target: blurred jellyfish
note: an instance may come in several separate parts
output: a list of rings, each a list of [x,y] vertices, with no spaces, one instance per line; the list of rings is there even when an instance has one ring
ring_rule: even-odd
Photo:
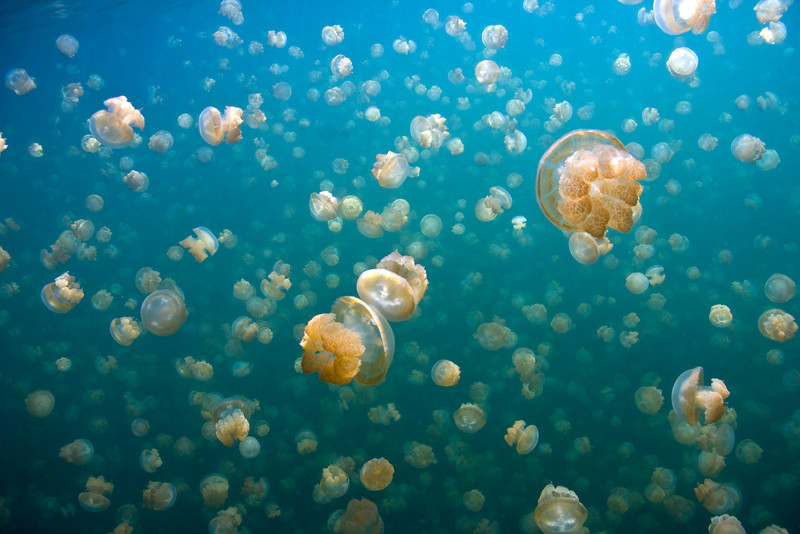
[[[621,53],[614,61],[612,65],[612,69],[615,74],[622,76],[626,75],[630,72],[631,66],[629,55],[625,53]]]
[[[164,511],[170,509],[174,504],[177,498],[177,490],[171,483],[149,481],[147,487],[143,492],[142,498],[143,502],[142,508],[157,511]]]
[[[643,294],[650,286],[649,281],[646,275],[638,271],[627,276],[625,284],[627,289],[634,294]]]
[[[447,132],[446,120],[439,114],[433,114],[426,117],[421,116],[417,116],[412,119],[410,126],[410,131],[412,138],[424,148],[439,148],[444,141],[449,137],[449,132]]]
[[[56,45],[59,51],[68,57],[73,58],[77,53],[79,48],[79,44],[78,40],[74,37],[68,34],[63,34],[57,38]]]
[[[723,381],[713,378],[710,386],[703,386],[703,367],[697,367],[686,371],[677,378],[674,384],[671,397],[673,409],[680,419],[691,425],[696,425],[698,421],[698,413],[702,410],[704,414],[704,424],[708,425],[716,422],[722,417],[725,407],[725,399],[729,396],[729,392]]]
[[[698,145],[702,150],[707,151],[712,151],[717,147],[718,143],[718,139],[710,134],[708,133],[703,133],[698,140]]]
[[[94,455],[94,451],[93,444],[87,439],[76,439],[76,440],[64,446],[60,449],[59,456],[69,463],[77,465],[84,465],[90,462]]]
[[[394,472],[394,468],[390,462],[384,458],[373,458],[363,464],[359,474],[360,480],[363,486],[367,489],[373,491],[379,491],[388,487],[392,480]]]
[[[203,500],[205,506],[211,508],[216,508],[222,506],[226,501],[228,496],[229,484],[228,480],[224,475],[217,473],[213,473],[207,475],[201,479],[199,487]]]
[[[475,75],[478,82],[485,85],[489,85],[495,83],[498,79],[500,70],[497,64],[491,60],[482,60],[475,66]]]
[[[715,0],[655,0],[653,7],[653,13],[656,23],[663,32],[669,35],[677,35],[692,30],[696,35],[706,30],[711,16],[715,13]]]
[[[658,412],[663,404],[664,398],[661,391],[653,386],[644,386],[637,389],[634,396],[636,406],[639,411],[645,414],[652,415]]]
[[[734,156],[741,161],[746,162],[754,162],[760,159],[766,150],[765,145],[760,139],[748,134],[741,134],[734,139],[731,144],[731,151]]]
[[[474,433],[482,429],[486,422],[485,412],[477,404],[471,403],[463,403],[454,413],[454,420],[457,427],[464,433]]]
[[[132,170],[123,177],[123,182],[127,188],[134,192],[141,193],[147,190],[149,186],[149,177],[145,173],[134,170]]]
[[[353,69],[353,65],[351,60],[342,54],[339,54],[332,59],[330,66],[331,72],[338,78],[344,78],[351,74]]]
[[[760,159],[755,162],[757,167],[762,171],[768,171],[772,170],[776,168],[780,162],[779,154],[774,150],[770,149],[765,150]]]
[[[141,130],[145,127],[145,120],[140,111],[135,109],[125,96],[120,96],[105,100],[104,104],[108,109],[95,112],[90,118],[88,124],[92,136],[108,147],[115,148],[123,148],[130,145],[134,139],[133,126]]]
[[[335,25],[333,26],[327,26],[323,27],[322,32],[322,39],[324,43],[328,46],[333,46],[343,41],[344,37],[344,32],[340,25]]]
[[[151,136],[148,146],[151,150],[157,153],[164,153],[173,146],[173,137],[168,131],[160,130]]]
[[[786,275],[779,273],[773,273],[765,284],[764,290],[765,294],[769,300],[775,303],[783,303],[789,301],[795,296],[796,288],[795,282]]]
[[[38,418],[43,418],[48,416],[53,410],[55,403],[55,397],[49,390],[38,390],[29,394],[25,399],[25,403],[26,409],[31,416]]]
[[[36,88],[35,80],[29,76],[25,70],[20,68],[16,68],[9,70],[5,77],[5,84],[9,89],[13,91],[18,95],[24,95]]]
[[[756,13],[757,18],[760,24],[764,24],[768,22],[778,22],[788,8],[792,3],[792,0],[760,0],[753,9]]]
[[[261,449],[260,442],[254,436],[249,436],[240,441],[239,448],[240,453],[244,458],[249,459],[255,458],[260,453]]]

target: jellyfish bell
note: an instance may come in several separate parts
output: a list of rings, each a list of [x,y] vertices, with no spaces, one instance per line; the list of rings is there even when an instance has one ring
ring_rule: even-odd
[[[55,403],[55,397],[49,390],[38,390],[31,393],[26,397],[25,402],[26,409],[31,416],[38,418],[43,418],[48,416],[53,410]]]
[[[177,498],[177,490],[171,483],[149,481],[147,487],[143,492],[143,509],[147,509],[157,511],[164,511],[170,509],[174,504]]]
[[[590,265],[595,263],[601,255],[605,255],[613,246],[606,236],[601,239],[596,238],[585,232],[573,232],[570,236],[568,244],[570,253],[575,260],[584,265]]]
[[[249,420],[251,413],[250,402],[246,399],[239,397],[231,397],[222,400],[216,404],[213,410],[212,419],[214,422],[216,436],[223,445],[232,447],[235,440],[243,442],[248,435],[250,427]]]
[[[580,501],[576,493],[563,486],[554,487],[552,484],[548,484],[541,493],[534,514],[534,521],[544,534],[558,534],[577,533],[581,531],[588,514],[586,509]]]
[[[143,326],[152,333],[159,336],[166,336],[174,334],[184,323],[188,315],[183,296],[177,291],[170,289],[158,289],[149,294],[142,303],[140,312]]]
[[[216,236],[207,227],[200,226],[193,229],[193,231],[197,237],[189,236],[178,243],[187,249],[197,262],[203,262],[209,255],[213,256],[217,251],[219,247],[219,242]]]
[[[486,417],[482,408],[476,404],[472,403],[464,403],[455,411],[453,416],[456,425],[463,433],[473,433],[477,432],[485,426],[486,421]]]
[[[145,127],[145,120],[140,111],[135,109],[125,96],[119,96],[103,101],[108,110],[101,110],[96,112],[90,117],[88,124],[91,135],[109,148],[123,148],[132,144],[134,137],[133,126],[141,130]]]
[[[666,66],[671,76],[682,81],[689,81],[694,78],[694,74],[698,65],[698,58],[696,53],[692,50],[686,47],[681,47],[674,50],[667,61]]]
[[[75,281],[75,277],[66,272],[50,283],[43,286],[40,296],[42,301],[48,309],[56,313],[66,313],[72,309],[83,298],[84,293],[79,284]]]
[[[765,144],[760,139],[748,134],[741,134],[734,139],[731,144],[731,151],[734,157],[744,162],[752,163],[760,160],[762,156],[766,151]]]
[[[379,312],[388,320],[392,322],[403,321],[409,319],[416,309],[417,305],[424,295],[428,284],[426,271],[424,267],[415,263],[412,257],[400,255],[396,250],[379,262],[375,269],[369,269],[360,275],[357,282],[357,290],[359,297]]]
[[[242,123],[242,117],[243,111],[240,107],[226,106],[224,114],[221,114],[219,110],[213,106],[209,106],[202,111],[198,119],[198,126],[199,132],[203,140],[210,145],[214,146],[219,145],[223,140],[230,145],[237,142],[242,139],[240,127]]]
[[[692,30],[693,33],[698,34],[706,30],[711,16],[715,13],[715,0],[655,0],[652,12],[656,23],[663,32],[669,35],[677,35]]]
[[[5,85],[17,95],[24,95],[36,88],[35,80],[29,76],[25,70],[20,68],[15,68],[8,71],[5,76]]]
[[[725,400],[729,396],[729,392],[723,381],[713,378],[710,386],[703,385],[703,367],[697,367],[683,372],[676,380],[673,386],[671,397],[673,409],[677,416],[683,421],[693,426],[698,423],[698,415],[700,411],[704,411],[704,424],[708,425],[716,422],[722,417],[725,407]]]
[[[639,182],[647,177],[644,165],[628,153],[620,141],[612,135],[598,130],[576,130],[567,134],[552,144],[540,160],[537,171],[537,202],[545,215],[556,227],[573,232],[584,231],[597,238],[604,237],[608,227],[625,233],[632,227],[643,188]]]
[[[780,273],[773,273],[766,282],[764,289],[766,295],[769,300],[775,303],[783,303],[789,301],[795,296],[796,290],[795,282],[789,277]]]
[[[798,329],[798,325],[792,315],[780,309],[774,308],[767,310],[760,315],[758,322],[759,330],[763,336],[782,343],[789,339],[793,338]]]
[[[58,50],[66,56],[71,58],[75,56],[78,51],[79,47],[79,43],[77,39],[71,35],[67,34],[63,34],[57,38],[56,43]]]
[[[405,154],[389,151],[385,154],[378,154],[372,170],[372,174],[383,188],[394,189],[400,187],[407,177],[415,177],[419,175],[420,167],[411,167]]]

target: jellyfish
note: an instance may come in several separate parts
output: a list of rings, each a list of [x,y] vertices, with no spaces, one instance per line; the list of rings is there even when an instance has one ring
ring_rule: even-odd
[[[756,442],[750,439],[745,439],[737,444],[735,448],[735,454],[737,459],[741,462],[747,464],[755,464],[760,460],[763,450]]]
[[[493,60],[482,60],[475,66],[475,76],[478,82],[484,85],[490,85],[495,83],[499,79],[500,68]]]
[[[486,422],[485,414],[481,407],[473,403],[463,403],[454,413],[454,420],[457,427],[464,433],[474,433],[482,429]]]
[[[315,488],[315,494],[321,494],[314,498],[315,502],[328,502],[332,499],[343,496],[349,490],[349,478],[346,472],[338,465],[333,464],[323,469],[321,479],[319,483]]]
[[[213,473],[207,475],[201,479],[199,487],[203,500],[205,506],[211,508],[221,507],[225,502],[228,496],[229,484],[228,480],[224,475],[217,473]]]
[[[333,46],[343,41],[344,37],[344,33],[342,27],[338,25],[328,26],[323,27],[322,32],[322,39],[324,43],[328,46]]]
[[[590,265],[595,263],[601,255],[604,255],[610,251],[613,246],[610,242],[607,237],[598,239],[583,231],[571,233],[568,244],[570,253],[575,260],[584,265]]]
[[[374,458],[363,464],[359,474],[362,485],[369,490],[374,491],[379,491],[384,489],[391,483],[394,472],[394,468],[390,462],[384,458]]]
[[[764,24],[770,22],[778,22],[791,4],[793,0],[760,0],[753,9],[756,13],[757,18],[760,24]]]
[[[196,261],[202,263],[209,255],[213,256],[219,248],[219,242],[216,236],[206,227],[201,226],[192,229],[197,237],[189,236],[178,243],[183,247],[186,248]]]
[[[444,359],[436,361],[431,370],[431,376],[432,380],[437,386],[448,387],[456,385],[458,383],[460,376],[460,370],[459,366],[449,360]]]
[[[406,178],[419,176],[420,168],[410,166],[407,158],[404,154],[400,154],[389,151],[385,154],[378,154],[372,170],[372,173],[382,187],[392,189],[400,187]]]
[[[711,308],[709,315],[710,322],[715,326],[719,328],[724,328],[731,324],[733,317],[728,306],[721,304],[714,304]]]
[[[277,301],[285,298],[285,291],[287,291],[291,288],[292,284],[289,278],[289,270],[280,274],[276,269],[266,278],[261,280],[260,289],[263,295]]]
[[[712,517],[708,529],[709,534],[745,534],[746,532],[742,524],[736,517],[725,514]],[[770,534],[771,531],[767,528],[760,530],[760,534]],[[787,532],[782,529],[781,528],[782,532]],[[778,534],[777,530],[774,534]]]
[[[362,500],[353,499],[348,503],[347,508],[344,512],[339,511],[334,513],[329,520],[329,524],[333,532],[337,534],[381,534],[384,530],[384,524],[378,512],[377,505],[365,498],[360,499]]]
[[[239,448],[240,453],[244,458],[249,459],[255,458],[260,453],[261,449],[260,442],[254,436],[249,436],[240,441]]]
[[[170,149],[173,145],[173,137],[168,131],[160,130],[151,136],[149,141],[148,146],[153,152],[160,153],[164,153]]]
[[[534,512],[534,521],[544,534],[563,534],[580,532],[587,517],[587,510],[580,501],[576,493],[563,486],[555,487],[549,483],[543,490],[539,498],[537,506]]]
[[[84,293],[79,284],[75,281],[75,277],[66,272],[56,278],[54,282],[49,283],[42,288],[40,296],[42,301],[48,309],[56,313],[66,313],[72,309],[83,298]]]
[[[329,191],[322,191],[318,193],[312,193],[309,200],[309,207],[312,217],[316,220],[322,222],[327,222],[337,217],[340,204],[338,199],[332,195]]]
[[[221,114],[219,110],[213,106],[209,106],[202,111],[198,119],[198,126],[200,134],[203,140],[210,145],[214,146],[219,145],[223,140],[230,145],[237,142],[242,139],[240,127],[242,120],[243,109],[231,106],[226,106],[224,114]]]
[[[353,380],[363,385],[374,385],[382,382],[392,361],[394,353],[394,337],[391,327],[383,316],[375,309],[360,299],[353,297],[341,297],[334,302],[331,313],[317,315],[305,326],[303,339],[300,344],[304,351],[301,364],[302,371],[307,374],[319,372],[321,381],[336,384],[345,384]]]
[[[18,95],[24,95],[36,88],[36,84],[33,78],[31,78],[25,70],[20,68],[16,68],[9,70],[5,77],[5,84],[7,87]]]
[[[69,463],[76,465],[84,465],[92,460],[94,453],[93,444],[87,439],[76,439],[76,440],[64,446],[60,449],[59,456]]]
[[[357,291],[360,298],[375,309],[388,320],[394,322],[407,320],[413,315],[419,302],[424,295],[428,285],[426,270],[422,265],[415,264],[414,259],[410,256],[401,256],[398,251],[394,251],[379,262],[375,268],[363,272],[359,277],[357,283]]]
[[[313,430],[307,428],[305,429],[300,429],[295,436],[296,447],[299,454],[304,455],[310,454],[316,451],[318,445],[317,436]]]
[[[135,109],[125,96],[119,96],[103,101],[108,110],[101,110],[94,113],[88,121],[88,125],[92,136],[108,147],[115,148],[123,148],[130,145],[134,139],[133,126],[141,130],[145,127],[145,120],[140,111]]]
[[[695,489],[695,495],[699,502],[711,513],[717,515],[721,515],[733,509],[741,499],[741,495],[737,487],[732,484],[719,484],[708,478],[706,478],[703,483],[698,485]]]
[[[157,449],[153,448],[143,450],[140,455],[140,465],[145,472],[154,473],[163,463],[163,462]]]
[[[760,139],[748,134],[741,134],[734,139],[731,144],[731,151],[734,156],[741,161],[753,163],[762,158],[762,156],[766,151],[765,144]]]
[[[650,286],[649,280],[645,274],[640,272],[635,272],[627,276],[625,284],[626,288],[632,293],[638,295],[644,293]]]
[[[182,294],[171,289],[158,289],[147,296],[142,303],[140,312],[143,326],[152,333],[159,336],[166,336],[174,334],[183,324],[188,316],[188,312]]]
[[[693,33],[698,34],[706,30],[711,16],[715,13],[715,0],[655,0],[652,12],[656,23],[663,32],[669,35],[677,35],[692,30]]]
[[[576,130],[566,135],[554,143],[541,158],[537,171],[537,202],[545,215],[556,227],[573,232],[584,231],[599,239],[604,236],[608,227],[624,232],[629,231],[640,211],[638,200],[643,188],[638,182],[646,177],[645,166],[630,155],[615,136],[596,130]]]
[[[232,447],[235,440],[242,441],[248,436],[250,427],[249,420],[251,413],[249,402],[244,399],[236,397],[232,397],[220,401],[214,408],[213,415],[216,437],[222,444],[228,447]]]
[[[509,446],[514,446],[516,443],[516,453],[523,455],[528,454],[534,450],[539,440],[539,433],[538,428],[534,425],[527,425],[524,420],[516,420],[512,426],[508,428],[504,439]]]
[[[482,42],[488,49],[497,50],[506,46],[508,38],[508,31],[503,25],[490,25],[483,29],[481,37]]]
[[[142,332],[140,325],[131,317],[123,317],[113,319],[110,324],[110,332],[113,339],[118,343],[124,346],[129,346]]]
[[[433,114],[426,117],[421,116],[417,116],[412,119],[410,126],[410,133],[412,137],[418,144],[424,148],[439,148],[444,141],[450,135],[447,129],[445,118],[438,114]]]
[[[49,390],[38,390],[31,393],[26,397],[25,402],[26,409],[31,416],[38,418],[43,418],[48,416],[53,410],[55,403],[55,397]]]
[[[339,54],[333,58],[330,65],[331,72],[338,78],[344,78],[351,74],[353,69],[352,61],[347,57],[341,54]]]
[[[703,386],[703,367],[697,367],[686,371],[677,378],[674,384],[671,397],[673,409],[679,419],[691,425],[697,425],[699,411],[704,410],[704,424],[708,425],[717,422],[723,415],[725,408],[725,399],[729,396],[729,392],[723,381],[713,378],[710,386]]]
[[[478,219],[485,222],[493,220],[501,213],[512,206],[512,197],[505,189],[499,186],[495,186],[491,188],[488,196],[481,199],[475,204],[475,214]]]
[[[110,505],[110,501],[107,496],[113,492],[114,486],[111,482],[106,482],[103,476],[97,477],[89,477],[86,484],[87,492],[79,494],[78,499],[81,507],[90,512],[100,512],[106,510]]]
[[[688,82],[694,79],[694,74],[698,64],[698,57],[694,51],[686,47],[681,47],[674,50],[667,61],[666,66],[671,76],[681,81]]]
[[[790,314],[774,307],[762,313],[758,321],[759,330],[763,336],[782,343],[789,339],[793,338],[798,327],[794,317]]]
[[[634,398],[638,410],[645,414],[652,415],[658,412],[663,404],[664,399],[661,390],[656,388],[655,386],[642,386],[636,390]]]
[[[149,481],[147,487],[143,492],[142,496],[143,500],[142,508],[156,511],[164,511],[170,509],[174,504],[177,498],[177,490],[171,483]]]

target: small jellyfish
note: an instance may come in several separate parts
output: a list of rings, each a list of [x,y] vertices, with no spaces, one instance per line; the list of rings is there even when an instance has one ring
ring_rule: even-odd
[[[638,295],[644,293],[650,286],[649,280],[645,274],[640,272],[635,272],[627,276],[625,284],[626,288],[632,293]]]
[[[318,193],[312,193],[309,200],[309,207],[312,217],[316,220],[322,222],[327,222],[337,217],[340,204],[339,200],[328,191],[322,191]]]
[[[454,413],[454,420],[457,427],[464,433],[474,433],[483,428],[486,422],[485,412],[477,404],[471,403],[463,403]]]
[[[55,397],[49,390],[38,390],[31,393],[26,397],[25,402],[26,409],[31,416],[38,418],[43,418],[48,416],[53,410],[55,403]]]
[[[219,242],[216,236],[206,227],[201,226],[192,229],[197,237],[189,236],[178,243],[187,249],[197,262],[203,262],[209,255],[213,256],[219,248]]]
[[[110,501],[107,496],[113,492],[114,486],[111,482],[106,482],[103,476],[89,478],[85,486],[88,491],[79,494],[78,499],[81,507],[90,512],[100,512],[106,510],[110,505]]]
[[[460,370],[459,366],[449,360],[442,359],[436,362],[431,369],[431,376],[432,380],[437,386],[448,387],[456,385],[458,383],[460,376]]]
[[[789,277],[780,273],[773,273],[766,282],[764,289],[766,295],[769,300],[775,303],[783,303],[789,301],[795,296],[796,290],[795,282]]]
[[[329,500],[343,496],[349,490],[349,478],[346,472],[338,465],[333,464],[323,469],[321,480],[317,487],[324,497]],[[315,502],[319,502],[315,497]]]
[[[481,221],[486,222],[493,220],[506,209],[510,209],[512,205],[512,197],[503,187],[495,186],[490,188],[489,195],[478,200],[474,209],[476,217]]]
[[[177,498],[177,492],[176,487],[169,483],[149,481],[147,487],[143,492],[143,509],[158,511],[164,511],[170,509],[174,504]]]
[[[290,99],[292,94],[292,86],[288,82],[282,81],[277,83],[272,87],[273,91],[273,97],[281,101],[286,101]]]
[[[508,39],[508,31],[503,25],[490,25],[483,29],[481,37],[482,42],[488,49],[496,50],[506,46]]]
[[[538,428],[534,425],[528,425],[522,420],[518,420],[508,429],[504,439],[510,447],[516,445],[516,449],[517,453],[523,455],[528,454],[533,451],[538,443],[539,437],[539,433]]]
[[[677,35],[692,30],[693,33],[698,34],[706,30],[711,16],[715,13],[715,0],[655,0],[652,12],[656,23],[663,32],[669,35]]]
[[[778,342],[783,342],[794,337],[795,333],[798,329],[795,319],[791,314],[777,308],[773,308],[762,313],[758,321],[759,330],[763,336]]]
[[[157,449],[153,448],[154,449],[146,449],[141,452],[140,457],[140,465],[145,472],[154,473],[163,463],[163,462]]]
[[[153,152],[160,153],[164,153],[170,149],[173,145],[173,136],[167,130],[160,130],[151,136],[149,141],[148,146]]]
[[[223,140],[230,145],[237,142],[242,138],[240,127],[242,120],[243,109],[232,106],[226,106],[224,114],[221,114],[219,110],[213,106],[209,106],[202,111],[198,119],[198,124],[199,132],[203,140],[210,145],[214,146],[219,145]]]
[[[142,303],[140,312],[143,326],[152,333],[159,336],[166,336],[174,334],[184,323],[188,315],[183,296],[180,292],[170,289],[158,289],[147,296]]]
[[[68,57],[72,58],[77,54],[79,47],[79,43],[77,39],[71,35],[67,34],[63,34],[57,38],[56,45],[59,51]]]
[[[96,112],[89,118],[88,125],[92,136],[105,145],[111,148],[123,148],[130,145],[134,139],[134,134],[132,126],[142,130],[145,125],[145,120],[140,111],[135,109],[125,96],[119,96],[103,101],[108,110],[101,110]]]
[[[672,52],[666,63],[666,66],[671,76],[679,80],[687,82],[692,80],[698,64],[698,57],[694,51],[686,47],[679,47]]]
[[[244,458],[249,459],[255,458],[260,453],[261,449],[261,445],[257,438],[249,436],[244,439],[240,441],[239,448],[240,453]]]
[[[235,397],[222,400],[214,407],[213,414],[216,436],[222,444],[228,447],[232,447],[235,440],[242,441],[247,437],[250,429],[249,420],[251,414],[251,410],[248,402],[244,399]]]
[[[394,468],[390,462],[384,458],[374,458],[363,464],[359,474],[362,485],[369,490],[374,491],[379,491],[385,489],[392,481],[394,472]]]
[[[75,281],[75,277],[66,272],[42,288],[40,296],[42,301],[49,310],[58,313],[66,313],[72,309],[83,298],[84,293],[79,284]]]
[[[110,324],[110,334],[115,341],[121,345],[128,346],[137,338],[141,335],[142,330],[139,324],[131,317],[122,317],[113,319]]]
[[[724,328],[731,324],[733,317],[728,306],[721,304],[715,304],[710,308],[709,318],[710,322],[715,326],[719,328]]]
[[[548,484],[541,493],[534,514],[534,521],[544,534],[570,534],[580,532],[587,517],[587,510],[580,501],[576,493],[563,486],[554,487],[552,484]]]
[[[87,439],[76,439],[76,440],[64,446],[60,449],[59,456],[69,463],[76,465],[84,465],[90,462],[94,455],[94,451],[93,444]]]
[[[211,508],[216,508],[222,506],[226,501],[228,496],[229,484],[228,480],[224,475],[217,473],[213,473],[207,475],[201,479],[199,487],[203,500],[205,506]]]
[[[637,389],[634,396],[635,403],[639,411],[645,414],[652,415],[658,412],[663,404],[664,399],[661,390],[660,390],[653,386],[644,386]]]
[[[322,32],[322,39],[324,43],[328,46],[333,46],[343,41],[344,37],[344,32],[341,26],[337,25],[332,26],[327,26],[323,27]]]
[[[475,66],[475,75],[478,82],[484,85],[490,85],[494,83],[498,80],[500,71],[499,67],[493,60],[482,60]]]
[[[760,139],[748,134],[741,134],[734,139],[731,144],[731,151],[734,157],[741,161],[753,163],[760,159],[766,151],[765,144]]]
[[[344,78],[350,75],[353,70],[353,65],[351,60],[347,57],[341,54],[339,54],[333,58],[330,65],[331,72],[338,78]]]
[[[570,236],[568,246],[570,253],[575,260],[584,265],[589,265],[593,264],[603,255],[610,251],[613,246],[610,242],[607,237],[599,239],[585,232],[573,232]]]
[[[31,78],[25,70],[20,68],[16,68],[9,70],[5,77],[5,84],[7,87],[18,95],[24,95],[36,88],[36,84],[33,78]]]
[[[413,315],[428,286],[427,274],[425,268],[421,265],[416,264],[411,256],[401,256],[398,251],[394,251],[379,262],[375,268],[363,272],[359,277],[357,283],[357,291],[360,298],[379,312],[388,320],[393,322],[407,320]]]
[[[725,399],[729,396],[729,392],[723,381],[713,378],[710,386],[703,386],[703,367],[697,367],[686,371],[677,378],[674,384],[671,397],[673,409],[680,419],[691,425],[697,425],[699,411],[704,410],[704,424],[708,425],[717,422],[722,416],[725,409]]]
[[[382,187],[392,189],[400,187],[407,177],[414,177],[419,176],[420,168],[410,166],[406,155],[389,151],[385,154],[378,154],[372,170],[372,173]]]

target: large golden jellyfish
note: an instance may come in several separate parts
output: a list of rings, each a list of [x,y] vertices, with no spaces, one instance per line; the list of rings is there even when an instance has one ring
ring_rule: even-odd
[[[416,264],[411,256],[402,256],[395,250],[380,261],[375,268],[363,272],[359,277],[357,283],[357,290],[359,297],[379,312],[388,320],[394,322],[407,320],[413,315],[419,302],[424,295],[428,285],[425,267]]]
[[[79,284],[75,281],[75,277],[66,272],[50,283],[44,286],[41,291],[41,298],[46,307],[50,310],[57,313],[66,313],[72,309],[83,297],[84,293]]]
[[[534,514],[534,521],[544,534],[563,534],[580,532],[587,517],[587,510],[580,501],[576,493],[563,486],[555,487],[549,483],[543,490],[540,496]]]
[[[671,397],[674,412],[684,421],[691,425],[697,425],[699,410],[704,410],[704,424],[708,425],[719,421],[724,413],[725,407],[725,400],[730,394],[722,379],[713,378],[710,386],[703,386],[703,367],[697,367],[686,371],[677,378],[674,384]]]
[[[386,319],[374,308],[356,297],[346,296],[335,300],[331,313],[318,315],[312,318],[306,326],[300,344],[304,351],[301,363],[302,371],[307,374],[319,372],[320,380],[334,384],[346,384],[353,380],[363,385],[375,385],[383,381],[393,358],[395,347],[394,334]]]
[[[553,144],[541,158],[537,171],[537,200],[545,216],[557,227],[572,232],[585,232],[598,239],[603,238],[608,227],[627,233],[640,213],[639,197],[643,189],[639,181],[646,177],[645,166],[626,151],[624,145],[614,136],[604,131],[583,129],[568,133]]]
[[[676,35],[684,33],[691,29],[693,33],[698,34],[706,30],[711,16],[715,13],[715,0],[655,0],[653,7],[653,15],[656,23],[662,31],[670,35]]]
[[[88,125],[92,136],[108,147],[115,148],[123,148],[130,145],[134,139],[133,125],[140,130],[144,129],[145,121],[143,115],[130,104],[125,96],[119,96],[105,100],[104,104],[108,110],[101,110],[94,113],[88,121]]]

